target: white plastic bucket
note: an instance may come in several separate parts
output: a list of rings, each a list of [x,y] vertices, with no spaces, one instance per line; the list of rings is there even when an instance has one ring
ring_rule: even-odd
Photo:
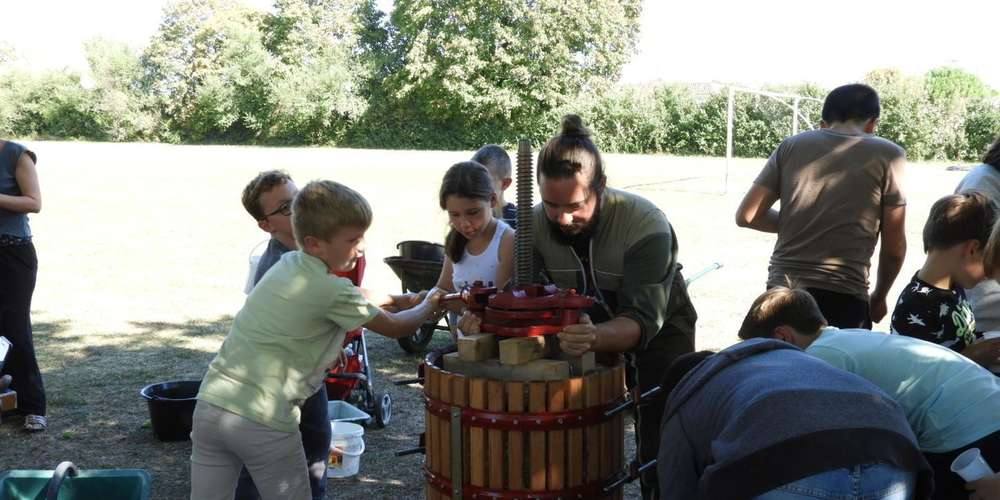
[[[328,462],[327,477],[332,478],[344,478],[352,476],[358,473],[361,455],[365,452],[365,444],[363,439],[364,429],[360,425],[350,422],[336,421],[331,423],[332,437]]]

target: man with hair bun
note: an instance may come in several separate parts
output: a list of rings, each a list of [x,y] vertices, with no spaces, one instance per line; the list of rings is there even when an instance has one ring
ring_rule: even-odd
[[[645,391],[659,384],[665,370],[677,356],[694,351],[696,313],[688,295],[677,259],[678,241],[670,224],[658,206],[640,196],[607,187],[601,155],[578,115],[567,115],[563,120],[561,133],[548,141],[539,153],[537,177],[542,202],[534,208],[535,271],[561,288],[572,288],[595,299],[595,303],[577,325],[568,326],[558,336],[563,351],[576,356],[592,350],[599,355],[625,354],[627,362],[627,384]],[[638,414],[636,438],[640,459],[644,464],[657,457],[662,406],[653,404],[642,407]],[[655,467],[641,476],[643,498],[658,498]]]

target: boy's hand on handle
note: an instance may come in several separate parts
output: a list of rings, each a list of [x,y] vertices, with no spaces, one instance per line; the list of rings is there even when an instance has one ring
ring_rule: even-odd
[[[482,321],[480,317],[470,311],[466,310],[458,321],[457,329],[464,335],[470,335],[479,334],[481,331],[480,327]]]
[[[974,481],[966,483],[965,488],[971,492],[969,496],[969,500],[1000,500],[1000,473]]]
[[[433,311],[436,312],[441,306],[440,300],[447,292],[437,287],[435,287],[430,290],[426,292],[423,298],[423,303],[429,304]]]
[[[592,322],[587,314],[581,314],[579,324],[566,326],[557,336],[560,342],[560,347],[562,351],[573,356],[580,356],[591,350],[597,340],[597,328]]]
[[[994,338],[980,341],[967,346],[961,353],[982,366],[989,366],[997,363],[1000,358],[1000,338]]]

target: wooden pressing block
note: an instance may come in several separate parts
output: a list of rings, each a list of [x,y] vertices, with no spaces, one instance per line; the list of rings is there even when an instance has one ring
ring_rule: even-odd
[[[443,356],[444,369],[449,372],[458,373],[466,376],[505,381],[542,381],[563,380],[570,377],[570,366],[568,362],[559,360],[539,359],[518,365],[505,365],[496,359],[490,359],[478,361],[467,361],[460,358],[458,353],[450,353]]]
[[[519,337],[507,339],[499,342],[499,358],[501,363],[505,365],[518,365],[543,358],[545,354],[545,338],[540,336],[535,336],[531,337]]]
[[[498,347],[496,337],[492,334],[475,334],[473,335],[467,335],[458,339],[457,344],[459,357],[463,360],[468,361],[479,361],[498,357]]]
[[[546,358],[566,361],[570,364],[572,376],[581,376],[593,371],[596,369],[596,353],[591,351],[586,353],[581,356],[575,356],[565,353],[561,350],[559,340],[555,335],[546,336]]]
[[[596,369],[596,353],[589,351],[580,356],[574,356],[560,352],[556,359],[568,362],[570,366],[571,373],[574,377],[584,375],[593,371]]]

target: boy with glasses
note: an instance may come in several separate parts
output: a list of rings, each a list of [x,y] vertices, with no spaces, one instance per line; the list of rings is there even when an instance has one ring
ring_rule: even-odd
[[[292,231],[291,220],[291,203],[298,189],[287,172],[276,170],[261,172],[243,189],[242,202],[245,209],[257,222],[258,227],[271,235],[271,239],[257,266],[253,279],[255,285],[272,265],[277,262],[284,253],[297,248]]]

